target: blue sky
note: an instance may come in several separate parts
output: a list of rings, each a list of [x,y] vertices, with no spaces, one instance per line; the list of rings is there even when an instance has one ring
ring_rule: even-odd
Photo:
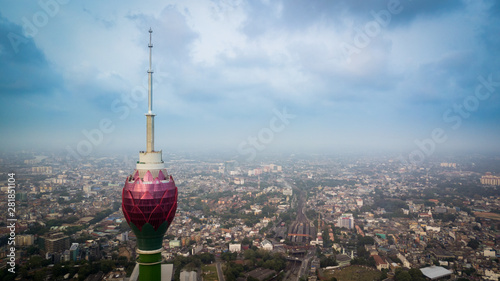
[[[3,152],[21,149],[58,149],[64,151],[75,151],[84,156],[106,152],[135,151],[145,149],[145,123],[149,28],[153,28],[154,110],[156,114],[156,148],[165,150],[221,150],[250,157],[254,154],[277,151],[309,152],[376,151],[394,150],[406,155],[417,149],[430,155],[436,151],[460,150],[489,152],[500,150],[500,5],[498,1],[413,1],[409,0],[361,1],[112,1],[27,0],[21,1],[3,1],[0,13],[0,98],[3,109],[0,113],[2,137],[0,143]],[[432,139],[435,128],[443,134]]]

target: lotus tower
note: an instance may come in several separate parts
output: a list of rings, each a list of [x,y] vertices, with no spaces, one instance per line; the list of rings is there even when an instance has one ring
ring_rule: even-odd
[[[137,237],[137,246],[139,273],[138,280],[143,281],[161,280],[161,265],[162,259],[161,254],[163,243],[163,237],[174,218],[177,206],[178,191],[172,176],[168,174],[165,168],[161,150],[155,152],[154,145],[154,115],[152,111],[153,107],[153,72],[151,66],[153,46],[151,42],[152,32],[150,28],[149,55],[148,86],[148,110],[146,114],[146,151],[140,151],[135,171],[125,181],[122,193],[122,209],[126,220]]]

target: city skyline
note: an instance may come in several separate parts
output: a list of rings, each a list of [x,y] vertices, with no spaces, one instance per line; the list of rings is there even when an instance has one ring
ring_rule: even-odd
[[[164,151],[218,149],[250,159],[256,154],[284,150],[296,152],[395,150],[407,159],[426,157],[436,152],[455,150],[499,152],[500,128],[500,75],[498,54],[500,5],[492,1],[387,1],[289,2],[227,2],[172,1],[165,4],[152,1],[146,4],[127,2],[120,6],[94,2],[51,1],[6,3],[0,15],[0,54],[3,62],[0,68],[0,94],[4,109],[2,113],[2,150],[31,149],[57,149],[85,156],[143,147],[146,134],[140,130],[130,138],[130,131],[145,127],[143,114],[147,112],[147,30],[154,29],[155,112],[158,124],[156,142]]]

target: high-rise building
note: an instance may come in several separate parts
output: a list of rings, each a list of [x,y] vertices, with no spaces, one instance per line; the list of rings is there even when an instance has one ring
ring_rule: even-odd
[[[354,219],[353,214],[349,213],[344,213],[346,214],[342,214],[341,217],[338,218],[338,227],[342,228],[343,227],[350,229],[353,229],[354,227]]]
[[[81,250],[84,251],[85,255],[85,259],[91,261],[99,260],[101,258],[101,254],[100,249],[98,244],[94,242],[90,243],[86,243],[88,244]]]
[[[149,55],[148,86],[148,110],[146,114],[146,151],[140,151],[138,161],[134,173],[127,178],[122,193],[122,210],[127,221],[137,238],[138,268],[138,280],[145,281],[162,280],[162,259],[161,254],[164,235],[174,218],[177,205],[177,188],[173,179],[165,169],[161,151],[154,151],[154,115],[152,111],[153,101],[152,97],[153,73],[151,66],[152,62],[152,45],[151,40],[152,32],[150,28]]]
[[[79,244],[77,243],[72,243],[72,244],[69,251],[70,251],[70,258],[72,261],[76,261],[79,260]]]
[[[55,253],[62,252],[65,250],[69,249],[70,245],[70,241],[69,236],[68,236],[61,232],[57,232],[59,233],[53,233],[46,236],[42,238],[43,240],[44,248],[46,253]]]

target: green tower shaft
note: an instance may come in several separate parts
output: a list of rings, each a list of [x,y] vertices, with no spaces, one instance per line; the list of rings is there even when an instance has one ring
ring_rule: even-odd
[[[161,263],[162,259],[161,254],[161,249],[156,250],[152,251],[143,251],[139,249],[137,250],[139,257],[137,262],[139,265],[139,276],[138,281],[142,281],[161,280]]]

